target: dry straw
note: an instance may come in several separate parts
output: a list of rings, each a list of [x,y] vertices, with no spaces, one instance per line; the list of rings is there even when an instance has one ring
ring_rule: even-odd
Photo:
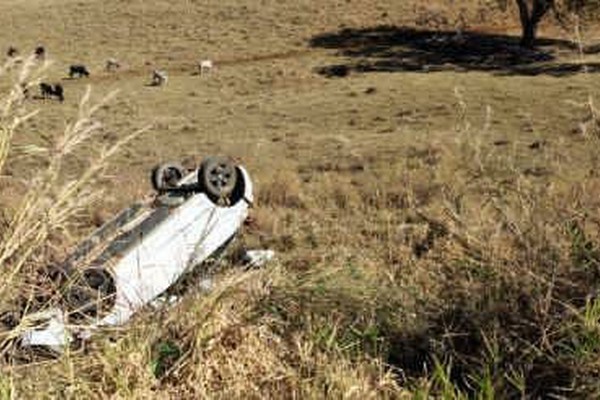
[[[38,65],[32,57],[19,66],[15,66],[14,62],[7,63],[0,70],[0,79],[15,81],[0,100],[0,173],[15,153],[22,157],[40,157],[43,161],[43,166],[32,172],[32,178],[28,178],[27,190],[17,202],[18,206],[8,217],[1,233],[0,261],[3,271],[0,281],[0,296],[5,304],[21,283],[19,277],[23,267],[29,265],[35,269],[37,257],[47,246],[52,235],[64,233],[75,216],[87,209],[99,199],[100,191],[95,184],[107,166],[111,157],[150,127],[145,127],[123,137],[101,150],[83,171],[73,178],[66,179],[66,160],[96,138],[103,125],[95,118],[99,110],[115,97],[116,92],[112,92],[96,103],[92,103],[91,96],[92,92],[89,85],[80,101],[76,120],[68,125],[49,147],[30,145],[14,147],[13,142],[24,123],[37,115],[37,110],[30,110],[31,105],[26,99],[26,90],[34,87],[48,64]]]

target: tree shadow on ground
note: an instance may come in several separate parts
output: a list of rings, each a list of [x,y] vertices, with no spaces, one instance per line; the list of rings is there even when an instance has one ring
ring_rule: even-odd
[[[421,72],[444,71],[448,70],[460,72],[475,71],[485,71],[502,75],[547,75],[559,77],[582,72],[600,72],[600,62],[582,64],[577,62],[563,61],[558,59],[559,53],[565,53],[574,58],[577,54],[577,45],[567,40],[540,38],[537,42],[538,46],[535,50],[525,49],[519,46],[520,37],[514,36],[474,32],[436,31],[420,30],[408,27],[386,26],[379,26],[363,29],[344,29],[337,32],[320,34],[310,40],[311,47],[339,50],[339,55],[346,58],[346,62],[317,68],[320,74],[330,77],[343,77],[352,72],[403,72],[408,71]],[[593,48],[591,52],[584,48],[584,53],[594,53]]]

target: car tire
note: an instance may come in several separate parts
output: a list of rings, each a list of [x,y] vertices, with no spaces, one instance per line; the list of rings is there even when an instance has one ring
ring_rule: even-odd
[[[178,183],[185,175],[185,169],[180,163],[170,162],[156,166],[152,171],[151,178],[152,185],[155,190],[161,192],[176,187]]]
[[[198,171],[198,183],[202,191],[213,201],[219,204],[228,199],[236,187],[238,179],[238,171],[234,163],[230,158],[224,157],[208,157],[202,162]]]

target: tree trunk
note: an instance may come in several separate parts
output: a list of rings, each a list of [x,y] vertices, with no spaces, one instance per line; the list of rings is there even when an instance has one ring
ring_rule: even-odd
[[[533,47],[533,45],[535,38],[535,28],[531,22],[530,11],[526,0],[516,0],[519,11],[520,20],[522,29],[521,46],[529,48]]]
[[[538,25],[541,20],[552,7],[554,3],[554,0],[533,0],[531,10],[528,4],[527,0],[516,0],[519,11],[520,18],[522,29],[521,46],[528,48],[532,48],[534,45],[536,37]]]
[[[533,48],[535,42],[537,30],[537,24],[529,18],[526,22],[522,23],[522,35],[520,45],[526,48]]]

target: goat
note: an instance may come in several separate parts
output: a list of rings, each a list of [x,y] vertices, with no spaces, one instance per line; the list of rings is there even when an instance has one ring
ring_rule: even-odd
[[[23,99],[29,99],[30,95],[29,87],[27,83],[21,82],[23,83],[19,83],[19,86],[18,86],[21,92]]]
[[[40,85],[41,98],[47,99],[52,97],[56,97],[60,102],[64,102],[64,90],[61,84],[57,84],[53,85],[46,83],[42,82]]]
[[[62,102],[64,101],[64,91],[63,86],[59,84],[56,84],[55,83],[53,93],[54,91],[54,96],[56,96],[59,101]]]
[[[200,75],[203,75],[205,71],[208,72],[212,71],[213,65],[213,64],[212,60],[205,59],[207,60],[203,60],[199,61],[198,66]]]
[[[12,68],[12,67],[17,65],[23,63],[23,58],[19,56],[18,57],[19,52],[17,48],[13,46],[10,46],[7,51],[6,54],[8,60],[7,64],[5,66],[7,70],[13,69]]]
[[[18,49],[13,46],[10,46],[7,51],[6,55],[10,58],[14,58],[18,53]]]
[[[120,69],[121,65],[120,65],[119,61],[114,58],[110,58],[106,60],[105,69],[109,72],[114,71],[118,69]]]
[[[46,51],[44,47],[45,46],[37,46],[34,51],[35,58],[39,60],[41,60],[45,59]]]
[[[154,70],[152,73],[152,85],[155,86],[160,86],[167,83],[168,79],[168,76],[166,72],[158,70]]]
[[[46,98],[51,97],[53,94],[53,86],[50,84],[48,84],[43,82],[39,84],[40,89],[41,97],[45,99]]]
[[[79,77],[86,76],[84,77],[89,77],[90,74],[85,65],[81,64],[77,64],[75,65],[71,65],[69,68],[69,76],[70,78]]]

